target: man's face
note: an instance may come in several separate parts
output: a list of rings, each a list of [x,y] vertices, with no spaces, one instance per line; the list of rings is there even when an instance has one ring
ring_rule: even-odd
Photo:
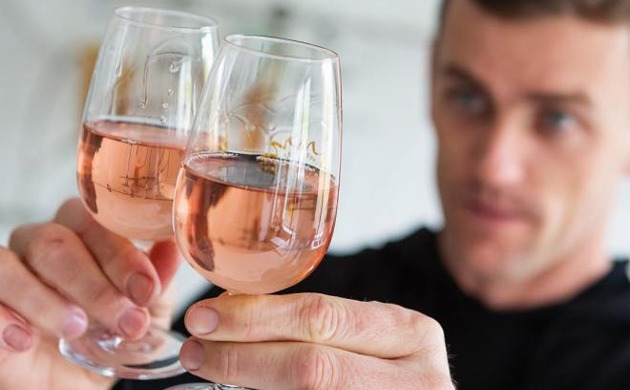
[[[483,10],[469,0],[451,0],[435,51],[432,92],[432,113],[438,137],[438,182],[445,218],[443,249],[448,260],[481,277],[517,280],[540,274],[558,262],[601,245],[617,186],[630,165],[630,35],[626,25],[613,26],[596,24],[569,15],[516,21],[502,19]]]

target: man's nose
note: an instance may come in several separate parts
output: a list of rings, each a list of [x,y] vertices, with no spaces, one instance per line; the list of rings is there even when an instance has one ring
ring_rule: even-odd
[[[506,124],[501,124],[488,129],[481,134],[476,147],[474,159],[475,163],[475,172],[479,180],[489,186],[504,186],[519,183],[524,179],[526,171],[525,162],[527,143],[519,129],[513,126]]]

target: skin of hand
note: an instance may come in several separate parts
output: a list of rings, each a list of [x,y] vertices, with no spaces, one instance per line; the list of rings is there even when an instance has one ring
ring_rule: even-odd
[[[115,379],[102,376],[80,367],[66,360],[58,350],[58,338],[76,338],[86,331],[89,318],[99,322],[113,331],[132,339],[142,336],[148,327],[150,319],[160,326],[169,327],[173,305],[170,294],[165,293],[176,271],[180,256],[174,241],[170,240],[158,242],[146,253],[137,248],[128,240],[112,233],[96,223],[78,199],[72,199],[62,204],[52,222],[19,227],[11,235],[8,249],[0,248],[0,389],[107,389],[114,383]]]
[[[454,389],[450,374],[443,331],[436,321],[420,313],[395,305],[376,302],[362,302],[324,295],[307,293],[303,294],[256,296],[225,295],[196,303],[186,313],[186,326],[193,336],[185,342],[180,355],[184,367],[194,374],[212,381],[261,389],[341,389],[350,388],[373,389]]]

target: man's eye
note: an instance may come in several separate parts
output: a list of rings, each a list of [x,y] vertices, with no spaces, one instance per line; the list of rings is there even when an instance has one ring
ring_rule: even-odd
[[[470,114],[476,115],[483,114],[487,109],[487,102],[483,94],[473,88],[461,88],[449,91],[448,95],[450,103],[454,104],[457,109],[462,110]]]
[[[552,109],[554,110],[548,110],[544,112],[541,117],[540,124],[543,130],[551,131],[555,132],[567,130],[574,126],[577,122],[576,118],[572,114],[562,110]]]

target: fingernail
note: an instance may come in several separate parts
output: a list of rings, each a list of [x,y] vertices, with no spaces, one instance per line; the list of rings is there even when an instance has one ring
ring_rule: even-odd
[[[188,341],[183,344],[180,353],[180,360],[183,367],[188,371],[195,371],[201,368],[203,364],[204,360],[204,349],[202,345],[197,341]]]
[[[119,318],[118,325],[124,336],[129,337],[137,336],[140,331],[144,328],[147,318],[145,312],[140,309],[136,308],[130,308]]]
[[[216,330],[219,322],[219,318],[218,314],[215,310],[205,307],[199,306],[191,309],[186,320],[187,329],[194,335],[206,335]]]
[[[133,300],[133,301],[139,305],[147,304],[152,295],[154,285],[151,279],[147,276],[143,274],[139,273],[135,273],[128,279],[127,284],[127,290],[129,295]]]
[[[82,311],[78,310],[74,310],[74,312],[66,319],[62,328],[62,337],[67,338],[74,338],[79,336],[84,333],[87,328],[88,321],[85,315]]]
[[[25,351],[29,349],[31,345],[31,337],[29,333],[24,329],[20,326],[16,325],[9,325],[4,331],[2,335],[4,342],[10,347],[15,350],[19,352]]]

